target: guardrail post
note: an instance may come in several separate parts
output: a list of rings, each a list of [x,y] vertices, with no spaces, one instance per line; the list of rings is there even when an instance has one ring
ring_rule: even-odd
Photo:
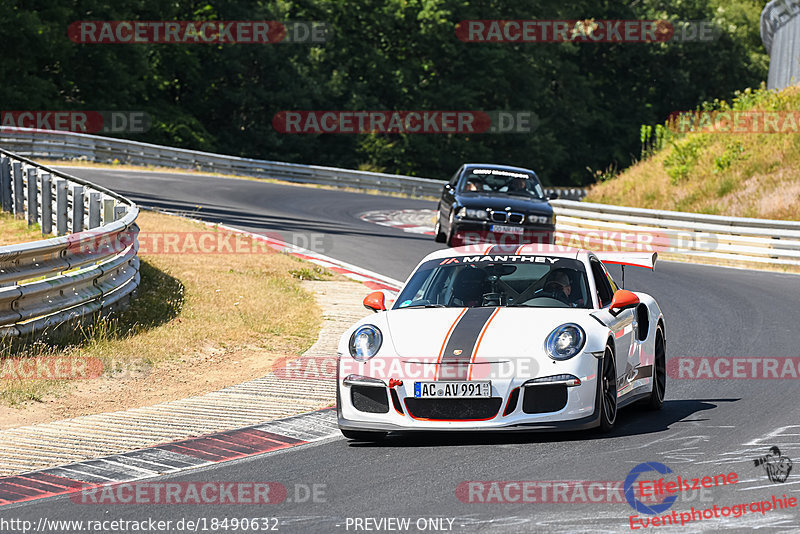
[[[42,235],[48,235],[52,233],[52,206],[53,202],[52,189],[52,178],[50,174],[46,173],[41,175],[41,192],[42,196],[41,203],[41,225]]]
[[[12,166],[13,172],[13,176],[14,210],[15,218],[20,219],[24,218],[24,199],[23,176],[23,172],[21,163],[15,161]]]
[[[37,223],[39,207],[38,204],[38,173],[36,168],[27,168],[27,221],[29,226]]]
[[[84,187],[81,185],[74,185],[72,188],[72,198],[73,202],[72,206],[73,214],[73,218],[72,233],[82,232],[84,228]]]
[[[110,198],[103,198],[103,213],[102,220],[103,224],[108,224],[115,220],[114,215],[114,209],[115,203],[114,199]]]
[[[89,197],[89,229],[92,229],[101,226],[100,199],[100,193],[94,192],[90,192]]]
[[[6,157],[2,157],[0,160],[0,200],[1,204],[0,207],[4,212],[12,212],[12,198],[11,175],[10,159]]]
[[[59,237],[68,233],[68,198],[67,181],[63,179],[57,178],[55,182],[56,186],[56,232]]]

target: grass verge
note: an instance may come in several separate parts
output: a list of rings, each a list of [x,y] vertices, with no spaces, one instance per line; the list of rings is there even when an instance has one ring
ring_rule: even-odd
[[[277,358],[298,356],[315,342],[321,323],[321,312],[312,296],[301,287],[301,278],[335,279],[339,276],[287,255],[248,246],[238,250],[258,250],[251,253],[141,253],[141,286],[129,309],[117,317],[79,328],[53,341],[1,342],[0,364],[8,366],[15,358],[50,357],[99,358],[105,371],[97,378],[78,380],[27,380],[4,373],[0,382],[0,403],[8,407],[0,416],[0,428],[152,404],[207,392],[267,374]],[[142,212],[138,221],[142,234],[163,235],[193,232],[224,234],[223,230],[163,214]],[[6,228],[17,223],[0,217],[0,235],[7,236]],[[251,238],[236,237],[246,244]],[[31,239],[22,233],[16,237]]]
[[[589,191],[586,201],[627,206],[732,216],[790,220],[800,220],[800,127],[793,122],[780,121],[780,133],[708,133],[668,134],[662,148],[618,175],[595,185]],[[800,87],[791,87],[779,92],[748,89],[742,92],[730,103],[719,101],[704,104],[703,111],[751,111],[780,112],[800,110]]]
[[[41,230],[39,224],[28,226],[26,221],[21,219],[15,219],[13,215],[5,212],[0,212],[0,246],[16,244],[22,242],[39,240],[44,238],[41,234]]]

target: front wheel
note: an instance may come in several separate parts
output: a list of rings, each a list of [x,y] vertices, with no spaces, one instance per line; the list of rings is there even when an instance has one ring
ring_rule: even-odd
[[[600,432],[606,432],[612,430],[615,424],[617,413],[617,386],[615,365],[613,352],[610,347],[606,347],[601,365],[602,370],[598,392],[601,396],[600,401]]]
[[[363,442],[374,442],[379,441],[386,437],[387,433],[386,432],[368,431],[357,431],[340,429],[344,437],[348,439]]]
[[[454,247],[455,230],[454,226],[455,226],[454,216],[455,210],[452,210],[449,219],[449,226],[448,231],[446,234],[446,243],[448,247]]]
[[[441,213],[437,212],[435,225],[434,232],[434,236],[435,242],[441,243],[445,243],[447,239],[446,235],[441,229],[440,214]]]

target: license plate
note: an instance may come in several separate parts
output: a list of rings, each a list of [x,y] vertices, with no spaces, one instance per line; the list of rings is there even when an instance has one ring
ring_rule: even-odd
[[[522,227],[503,225],[491,225],[490,230],[492,232],[498,233],[515,234],[521,235],[524,233],[524,229]]]
[[[450,382],[444,381],[439,382],[416,382],[414,389],[414,396],[418,398],[454,398],[477,397],[491,397],[491,381],[454,381]]]

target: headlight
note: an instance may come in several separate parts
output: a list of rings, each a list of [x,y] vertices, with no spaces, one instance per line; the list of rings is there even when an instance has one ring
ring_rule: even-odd
[[[488,213],[486,210],[462,208],[457,213],[457,217],[464,218],[476,219],[487,220],[489,217]]]
[[[581,351],[585,343],[586,337],[582,328],[575,324],[569,323],[560,326],[553,330],[546,339],[545,346],[547,352],[550,357],[555,360],[566,360],[575,356]]]
[[[364,362],[370,359],[376,355],[380,348],[382,343],[382,333],[376,326],[370,325],[362,325],[356,329],[350,337],[349,350],[352,357],[359,362]]]
[[[528,215],[528,221],[533,224],[543,224],[541,225],[551,224],[552,218],[548,216],[536,215]]]

